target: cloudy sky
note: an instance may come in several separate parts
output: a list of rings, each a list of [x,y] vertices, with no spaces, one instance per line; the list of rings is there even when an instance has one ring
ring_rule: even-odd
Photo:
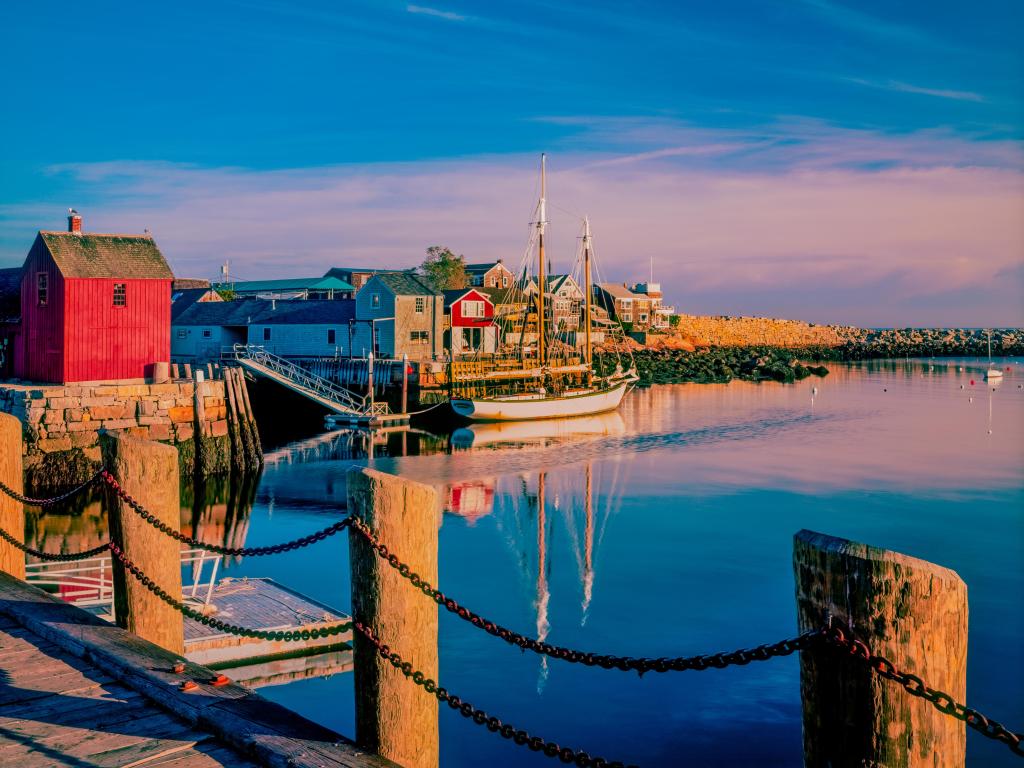
[[[215,277],[225,260],[240,279],[313,275],[341,265],[414,266],[430,244],[446,244],[472,261],[521,260],[537,188],[538,153],[548,151],[554,268],[569,268],[582,215],[590,216],[603,274],[616,281],[645,279],[651,268],[681,312],[768,315],[864,325],[1024,325],[1024,6],[1013,0],[857,0],[720,0],[716,2],[373,2],[61,3],[42,1],[5,5],[0,32],[0,66],[6,74],[0,148],[0,267],[20,264],[37,229],[64,228],[69,205],[83,212],[87,231],[151,232],[180,276]]]

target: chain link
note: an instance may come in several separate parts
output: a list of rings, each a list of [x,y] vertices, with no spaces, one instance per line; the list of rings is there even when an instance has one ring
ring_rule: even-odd
[[[927,700],[939,711],[964,722],[974,730],[991,739],[1004,743],[1016,755],[1024,757],[1024,734],[1013,732],[1000,723],[956,701],[947,693],[930,687],[918,676],[898,670],[892,662],[886,658],[872,653],[865,643],[849,635],[833,621],[830,625],[821,631],[821,637],[828,644],[847,653],[854,658],[863,662],[881,677],[900,684],[910,695]]]
[[[349,631],[353,625],[351,621],[326,627],[303,630],[278,631],[253,629],[227,623],[215,618],[205,615],[173,597],[151,579],[137,566],[132,562],[116,544],[112,543],[109,546],[112,553],[131,575],[161,600],[187,617],[202,624],[227,633],[243,637],[286,642],[315,639],[337,636]]]
[[[797,637],[748,649],[705,655],[654,658],[607,655],[581,651],[549,644],[521,634],[482,617],[447,596],[413,571],[373,535],[364,521],[356,517],[350,517],[352,529],[362,535],[379,556],[414,586],[441,606],[474,626],[519,648],[572,663],[643,674],[650,671],[659,672],[717,669],[785,656],[808,647],[820,637],[820,631],[809,631]]]
[[[281,544],[255,547],[228,547],[209,543],[184,535],[149,512],[137,501],[123,489],[113,476],[106,470],[102,470],[100,474],[102,478],[125,504],[145,521],[163,533],[176,540],[187,545],[223,555],[236,556],[262,556],[295,550],[323,540],[349,527],[351,518],[347,517],[322,530],[295,540]]]
[[[98,482],[102,477],[105,470],[101,470],[87,481],[57,496],[49,498],[34,498],[15,491],[4,483],[0,482],[0,491],[16,501],[27,505],[45,507],[57,504],[73,497],[86,490]]]
[[[105,543],[84,552],[53,554],[34,549],[22,543],[4,529],[0,528],[0,537],[18,549],[32,556],[44,561],[63,562],[85,559],[97,556],[110,548],[111,542]]]
[[[610,761],[570,747],[564,747],[506,723],[453,694],[420,671],[414,670],[411,663],[402,659],[400,655],[381,642],[371,630],[360,622],[353,621],[353,628],[375,646],[380,656],[414,683],[435,697],[439,702],[444,703],[478,725],[485,726],[491,733],[496,733],[520,746],[525,746],[535,752],[541,752],[549,757],[558,758],[561,762],[587,768],[637,768],[618,761]]]

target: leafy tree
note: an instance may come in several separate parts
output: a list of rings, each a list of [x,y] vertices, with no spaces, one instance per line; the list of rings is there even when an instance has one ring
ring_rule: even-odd
[[[233,301],[236,296],[235,289],[228,287],[216,287],[215,290],[220,296],[224,301]]]
[[[465,267],[465,261],[463,255],[455,255],[449,248],[440,246],[432,246],[426,249],[426,257],[421,265],[420,270],[437,290],[445,290],[463,288],[468,286],[468,279]]]
[[[674,329],[679,327],[682,317],[674,314],[670,316],[669,321],[670,327]]]

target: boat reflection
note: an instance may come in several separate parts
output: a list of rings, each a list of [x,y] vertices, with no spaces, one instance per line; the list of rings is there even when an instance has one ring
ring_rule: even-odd
[[[546,447],[556,442],[575,441],[582,438],[610,436],[625,434],[626,427],[621,415],[616,411],[596,415],[572,418],[513,422],[480,423],[457,429],[451,435],[452,449],[463,450],[496,447],[513,447],[531,445]]]

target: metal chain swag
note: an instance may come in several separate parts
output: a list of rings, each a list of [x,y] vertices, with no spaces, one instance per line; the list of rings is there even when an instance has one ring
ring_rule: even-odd
[[[207,543],[185,535],[160,520],[146,509],[122,488],[110,472],[104,469],[99,473],[102,479],[130,509],[151,525],[166,535],[182,543],[222,555],[239,556],[262,556],[295,550],[323,540],[347,528],[350,524],[351,518],[347,517],[322,530],[295,540],[281,544],[255,547],[228,547]]]
[[[900,684],[911,695],[925,699],[941,712],[959,719],[986,737],[1006,744],[1014,754],[1024,757],[1024,734],[1016,733],[977,711],[955,701],[946,693],[929,687],[918,676],[898,671],[888,659],[872,654],[866,644],[847,635],[830,621],[828,626],[806,632],[795,638],[744,650],[706,655],[658,659],[599,655],[551,645],[520,634],[488,620],[460,605],[414,572],[373,535],[363,520],[352,516],[351,529],[363,536],[380,557],[424,594],[472,625],[523,649],[573,663],[637,673],[716,669],[789,655],[798,650],[805,650],[822,643],[844,651],[868,664],[871,669],[882,677]]]
[[[789,655],[823,643],[867,664],[877,674],[902,686],[910,694],[930,702],[938,711],[954,717],[990,739],[1005,743],[1014,754],[1024,757],[1024,736],[958,702],[944,692],[930,687],[918,676],[900,671],[887,658],[872,654],[867,645],[832,625],[803,633],[798,637],[745,650],[687,657],[651,658],[593,654],[547,644],[496,624],[465,608],[415,573],[375,537],[363,521],[351,515],[318,532],[284,544],[247,548],[232,548],[209,544],[185,536],[159,520],[122,489],[105,468],[88,481],[51,499],[38,499],[22,495],[0,482],[0,491],[23,504],[48,507],[77,495],[103,479],[131,510],[162,532],[181,542],[220,554],[235,555],[265,555],[297,549],[322,540],[348,527],[362,535],[376,552],[416,588],[460,618],[519,648],[574,663],[640,673],[716,669]],[[297,631],[263,631],[233,625],[205,615],[171,596],[134,565],[113,541],[83,552],[63,554],[44,553],[21,543],[8,532],[0,528],[0,537],[20,550],[42,560],[69,561],[96,556],[109,549],[135,578],[163,601],[191,619],[225,632],[251,638],[282,641],[305,640],[338,635],[354,628],[367,638],[393,666],[442,702],[514,743],[576,765],[606,768],[625,768],[621,762],[610,762],[520,731],[453,695],[400,658],[359,622],[348,622],[327,628]]]

